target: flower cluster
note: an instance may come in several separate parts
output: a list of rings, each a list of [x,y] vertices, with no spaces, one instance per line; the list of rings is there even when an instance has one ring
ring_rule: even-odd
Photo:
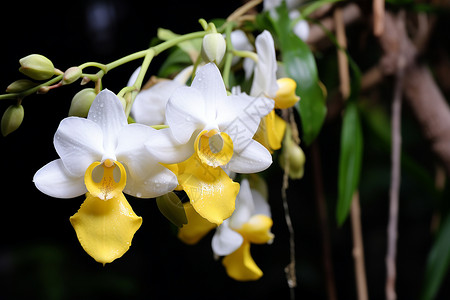
[[[212,249],[217,256],[224,256],[223,263],[228,275],[237,280],[256,280],[262,276],[262,272],[250,256],[250,244],[270,244],[273,239],[270,207],[261,186],[265,186],[264,180],[257,174],[271,166],[273,153],[291,140],[286,122],[276,111],[294,106],[300,99],[295,93],[297,83],[288,77],[276,79],[278,66],[274,42],[271,34],[265,30],[257,36],[253,45],[242,30],[232,30],[233,22],[223,34],[218,32],[214,24],[201,22],[205,31],[179,36],[172,33],[167,42],[137,53],[132,58],[144,57],[144,62],[129,79],[128,85],[117,94],[107,89],[102,89],[101,77],[118,63],[107,64],[87,63],[62,72],[55,68],[50,60],[40,55],[30,55],[21,60],[21,72],[35,80],[49,80],[53,85],[36,85],[25,80],[11,84],[9,92],[23,95],[29,91],[47,92],[51,89],[74,82],[82,77],[82,84],[95,81],[95,88],[86,88],[75,95],[67,118],[63,119],[55,133],[53,143],[59,158],[48,163],[35,173],[33,180],[37,188],[43,193],[56,198],[72,198],[85,195],[85,199],[77,213],[69,219],[84,250],[97,261],[103,264],[110,263],[128,251],[134,235],[142,224],[142,218],[136,215],[124,194],[139,198],[156,198],[161,212],[180,228],[178,236],[185,243],[194,244],[213,228]],[[201,38],[201,50],[190,52],[193,64],[182,70],[173,79],[153,78],[142,88],[142,80],[154,55],[175,45],[191,49],[194,44],[185,44]],[[231,66],[237,68],[241,65],[250,88],[229,84]],[[100,71],[95,75],[83,73],[83,69],[90,66],[99,67]],[[186,195],[184,204],[176,195]]]

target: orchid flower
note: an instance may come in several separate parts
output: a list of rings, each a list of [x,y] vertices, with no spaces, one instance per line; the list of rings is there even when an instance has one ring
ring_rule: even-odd
[[[273,109],[274,103],[271,99],[263,97],[251,97],[245,94],[233,95],[228,96],[220,72],[215,64],[209,63],[199,69],[190,87],[181,87],[173,92],[166,106],[166,119],[169,129],[160,131],[166,133],[166,138],[151,142],[153,147],[148,150],[166,164],[178,164],[176,169],[180,186],[186,191],[195,210],[203,217],[216,224],[220,224],[234,212],[235,198],[239,189],[239,185],[231,180],[223,169],[227,169],[237,173],[252,173],[261,171],[269,167],[272,162],[271,154],[260,144],[252,139],[259,125],[261,118]]]
[[[135,98],[131,111],[131,115],[137,123],[148,125],[158,125],[165,124],[165,108],[168,100],[173,91],[177,88],[185,85],[193,70],[193,66],[190,66],[179,73],[173,80],[165,79],[160,80],[150,87],[142,89]],[[140,70],[140,66],[131,76],[128,82],[128,86],[133,85],[137,77]]]
[[[264,274],[252,259],[250,252],[250,243],[259,244],[271,243],[274,237],[270,230],[273,223],[271,217],[270,208],[266,200],[258,190],[250,188],[249,180],[245,179],[241,181],[240,190],[236,200],[236,208],[231,217],[223,222],[216,230],[211,243],[214,254],[218,256],[225,256],[222,262],[225,267],[227,273],[231,278],[241,281],[257,280]],[[192,207],[188,202],[185,206],[188,224],[183,227],[179,230],[178,237],[184,242],[188,244],[195,244],[211,230],[217,226],[204,219],[192,209]]]
[[[41,192],[56,198],[72,198],[88,193],[87,198],[76,215],[70,218],[82,246],[93,258],[102,263],[107,263],[123,255],[130,245],[132,237],[139,227],[142,220],[136,216],[121,191],[136,197],[149,198],[165,194],[178,186],[175,174],[161,165],[145,150],[144,141],[156,139],[162,134],[150,127],[139,124],[128,124],[121,102],[115,94],[108,90],[104,90],[97,95],[89,111],[87,118],[69,117],[62,120],[55,134],[54,145],[60,158],[49,163],[37,171],[33,179],[36,186]],[[147,148],[152,146],[148,143]]]
[[[263,31],[256,39],[255,43],[258,59],[254,72],[254,77],[250,93],[253,96],[259,96],[263,95],[270,98],[274,99],[276,108],[284,109],[292,106],[299,101],[299,97],[295,95],[296,84],[295,81],[289,78],[281,78],[277,80],[276,75],[277,69],[277,65],[274,42],[271,34],[267,31]],[[271,152],[280,149],[286,127],[285,121],[281,118],[273,110],[263,118],[258,131],[256,134],[255,139],[265,146]]]

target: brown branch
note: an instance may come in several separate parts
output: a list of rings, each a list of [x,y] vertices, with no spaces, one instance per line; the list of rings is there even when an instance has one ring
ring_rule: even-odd
[[[322,252],[323,266],[325,275],[328,299],[331,300],[336,300],[337,296],[333,268],[331,253],[330,231],[328,226],[327,209],[324,192],[322,170],[322,165],[320,157],[320,150],[317,140],[311,146],[312,165],[313,165],[312,169],[314,181],[316,204],[322,241]]]
[[[355,265],[355,271],[358,300],[368,300],[368,295],[364,257],[361,219],[360,214],[360,207],[359,192],[356,190],[353,195],[351,209],[351,217],[353,241],[353,254]],[[347,100],[350,95],[350,79],[348,61],[346,56],[341,49],[337,49],[340,84],[340,88],[343,99]],[[346,49],[346,36],[343,16],[341,8],[337,7],[334,12],[334,18],[336,30],[337,42],[342,49]]]
[[[402,52],[404,56],[402,59],[405,69],[403,88],[405,99],[411,108],[421,128],[426,139],[430,142],[431,148],[435,154],[443,164],[448,174],[450,174],[450,109],[446,100],[437,85],[429,69],[424,65],[416,60],[416,55],[418,50],[409,38],[406,30],[400,31],[396,29],[395,23],[395,19],[390,13],[386,13],[385,18],[385,30],[379,39],[381,45],[385,53],[381,63],[380,67],[384,74],[393,74],[396,72],[399,50],[399,45],[403,44],[405,48]]]
[[[362,14],[360,8],[355,4],[350,4],[342,8],[342,15],[343,21],[346,26],[355,22],[361,18]],[[314,24],[310,25],[310,33],[306,43],[316,46],[325,39],[329,39],[323,30],[321,26]],[[335,23],[333,17],[328,17],[321,20],[320,21],[323,27],[330,31],[335,32]]]

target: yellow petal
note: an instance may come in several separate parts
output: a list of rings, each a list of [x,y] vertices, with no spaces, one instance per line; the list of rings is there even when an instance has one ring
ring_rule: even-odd
[[[283,109],[291,107],[297,103],[301,99],[295,93],[297,85],[293,79],[289,78],[281,78],[277,80],[279,88],[274,99],[275,103],[275,108]]]
[[[283,139],[286,128],[286,122],[280,117],[272,110],[269,114],[262,118],[260,125],[254,137],[254,139],[260,143],[268,149],[272,154],[274,150],[281,149],[281,144]]]
[[[245,239],[252,243],[259,244],[263,244],[273,241],[274,235],[270,232],[273,222],[271,218],[265,215],[254,215],[245,223],[242,226],[238,231],[242,235],[243,235]]]
[[[204,130],[197,137],[195,143],[195,150],[200,159],[203,163],[213,167],[217,167],[225,165],[229,162],[233,154],[233,143],[230,137],[227,133],[221,132],[220,133],[216,130],[212,130],[208,131]]]
[[[195,244],[201,239],[210,231],[216,227],[216,225],[210,222],[198,214],[189,202],[184,203],[184,207],[188,223],[178,230],[178,235],[179,239],[185,243],[190,245]]]
[[[84,180],[87,189],[92,196],[97,197],[103,200],[107,200],[120,195],[126,184],[126,174],[125,169],[121,163],[116,161],[114,162],[108,159],[103,163],[95,162],[89,166],[85,174]],[[103,172],[102,179],[98,182],[94,181],[93,176],[94,169],[99,166],[103,168]],[[120,178],[118,182],[115,181],[114,176],[114,170],[117,165],[120,171]]]
[[[274,110],[273,110],[265,117],[266,119],[266,123],[267,129],[266,129],[270,148],[274,150],[277,150],[281,148],[281,143],[283,139],[286,128],[286,122],[280,117],[276,114]]]
[[[132,238],[142,223],[142,218],[136,215],[122,193],[118,196],[105,201],[93,196],[88,193],[86,199],[76,214],[69,219],[84,250],[98,262],[103,264],[109,263],[123,255],[130,247]]]
[[[250,281],[259,279],[263,274],[261,270],[256,264],[251,256],[250,251],[250,242],[244,239],[244,241],[240,248],[239,248],[234,252],[223,258],[222,262],[226,269],[227,274],[232,278],[239,281]]]
[[[179,183],[187,194],[194,209],[203,217],[212,223],[219,225],[232,214],[235,208],[235,200],[239,190],[239,184],[232,181],[229,177],[220,167],[216,168],[211,167],[202,163],[195,153],[193,156],[184,162],[179,164],[179,175],[178,179]]]

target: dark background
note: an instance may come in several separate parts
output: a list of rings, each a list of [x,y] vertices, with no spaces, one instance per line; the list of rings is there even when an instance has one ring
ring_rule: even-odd
[[[39,192],[32,182],[33,175],[40,167],[58,157],[51,142],[60,120],[68,115],[71,98],[81,88],[76,84],[50,91],[48,95],[33,95],[24,99],[25,119],[19,130],[5,138],[0,138],[2,181],[0,216],[0,299],[244,299],[289,299],[289,293],[283,269],[289,263],[289,244],[280,195],[282,172],[276,167],[268,174],[275,239],[272,245],[252,245],[252,256],[265,274],[258,282],[241,283],[228,278],[220,262],[214,260],[210,244],[212,233],[195,246],[184,245],[176,237],[176,231],[159,212],[153,199],[138,199],[127,197],[136,214],[143,217],[143,224],[134,237],[132,247],[123,257],[104,267],[86,254],[79,244],[69,220],[85,199],[54,199]],[[18,71],[20,58],[32,53],[39,53],[51,59],[60,70],[89,61],[107,63],[134,52],[147,48],[158,27],[168,28],[179,34],[201,29],[197,19],[225,18],[240,5],[239,1],[194,2],[190,1],[167,1],[149,2],[122,0],[107,1],[87,1],[33,2],[19,2],[2,5],[0,23],[0,89],[4,90],[10,82],[23,77]],[[378,139],[367,135],[363,171],[360,187],[368,285],[371,299],[384,299],[386,235],[390,162],[388,149],[381,147]],[[403,171],[398,254],[398,292],[402,299],[416,299],[420,291],[426,259],[432,240],[430,225],[436,196],[420,184],[420,176]],[[311,174],[310,149],[305,147],[307,158],[305,178],[300,181],[291,181],[288,195],[296,236],[296,251],[298,284],[297,299],[326,299],[326,294],[322,263],[321,240]],[[356,299],[352,254],[351,228],[348,220],[341,229],[336,227],[334,215],[339,147],[340,120],[333,120],[325,125],[319,141],[329,214],[334,271],[339,299]],[[421,161],[427,171],[435,163],[406,107],[403,120],[406,124],[404,148]],[[104,77],[104,87],[118,93],[140,62],[134,62],[115,69]],[[155,74],[163,59],[158,57],[151,65],[149,74]],[[319,75],[338,78],[324,72],[329,64],[324,62],[319,65]],[[12,101],[2,101],[0,111],[4,111]],[[440,297],[450,294],[444,282]],[[391,98],[391,89],[385,95]],[[432,179],[431,171],[425,176]]]

